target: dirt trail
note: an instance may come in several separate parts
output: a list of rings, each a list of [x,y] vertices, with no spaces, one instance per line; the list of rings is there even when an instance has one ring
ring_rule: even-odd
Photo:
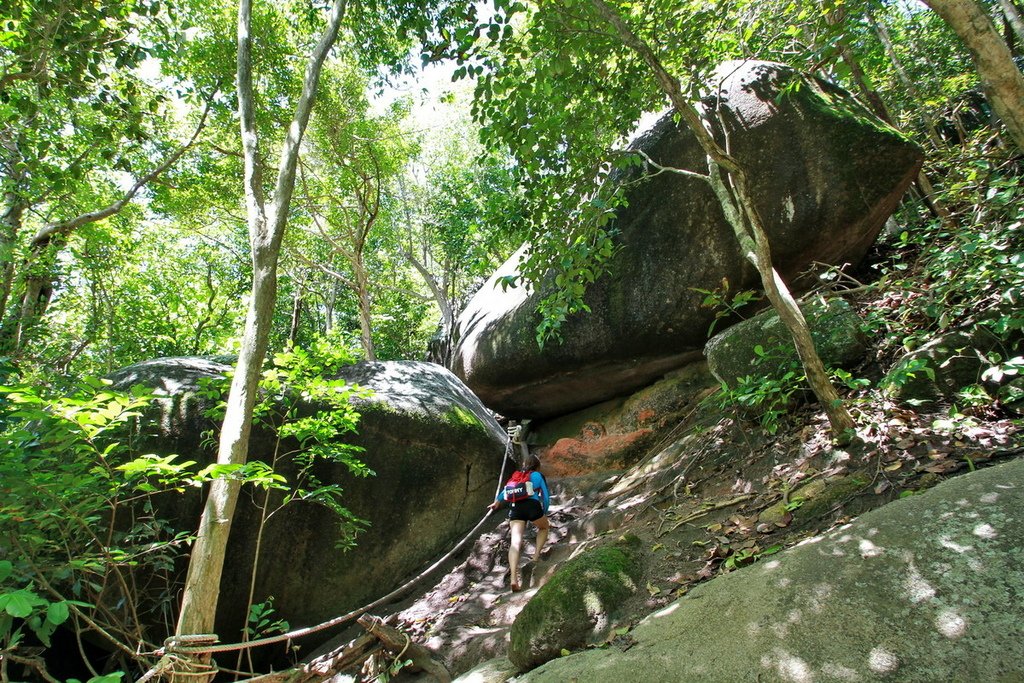
[[[995,420],[966,433],[934,432],[930,416],[907,416],[848,448],[835,448],[828,440],[823,415],[807,414],[802,426],[780,436],[767,436],[719,414],[716,421],[694,422],[670,444],[649,455],[628,470],[548,481],[552,491],[550,542],[540,562],[523,565],[524,590],[513,594],[509,588],[507,558],[508,528],[500,512],[464,554],[438,570],[442,575],[430,588],[381,614],[395,616],[397,626],[431,650],[455,677],[482,662],[505,655],[511,623],[540,586],[565,561],[585,549],[612,540],[627,532],[640,536],[644,553],[644,585],[620,613],[613,627],[630,626],[645,615],[684,594],[696,583],[750,564],[808,536],[954,474],[1021,453],[1019,428],[1008,420]],[[534,533],[531,527],[522,557],[532,557]],[[394,680],[413,681],[423,677],[404,671]]]

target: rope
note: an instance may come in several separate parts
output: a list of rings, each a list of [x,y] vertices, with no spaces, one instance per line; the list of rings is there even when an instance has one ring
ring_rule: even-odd
[[[346,623],[375,608],[389,603],[415,585],[462,549],[469,540],[474,536],[494,511],[489,508],[481,520],[446,554],[418,575],[395,590],[367,605],[314,626],[299,629],[275,636],[241,643],[198,645],[181,644],[199,640],[215,638],[215,634],[205,634],[182,636],[172,636],[165,640],[164,647],[151,654],[177,653],[190,655],[239,651],[293,640]],[[511,458],[512,438],[507,438],[505,452],[495,494],[496,498],[504,482],[506,463]],[[157,673],[157,669],[162,668],[158,665],[135,683],[145,683]]]

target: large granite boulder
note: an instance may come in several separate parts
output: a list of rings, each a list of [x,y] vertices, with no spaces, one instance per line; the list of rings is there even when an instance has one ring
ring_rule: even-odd
[[[816,682],[821,681],[1024,681],[1024,601],[1018,599],[1024,589],[1024,460],[1019,460],[954,478],[923,493],[895,501],[829,533],[808,540],[765,561],[702,584],[672,604],[646,618],[630,634],[632,647],[588,650],[552,661],[517,680],[536,682],[588,681],[592,683],[657,680],[715,683],[722,681]]]
[[[275,615],[296,626],[314,624],[367,603],[395,588],[401,581],[447,550],[481,518],[494,494],[505,446],[505,432],[464,384],[440,365],[418,362],[357,363],[342,370],[342,378],[373,391],[372,397],[356,400],[359,412],[358,433],[344,439],[365,449],[360,458],[377,476],[355,478],[343,464],[323,462],[313,470],[321,482],[343,487],[343,505],[370,524],[351,551],[338,550],[339,528],[336,517],[314,504],[292,503],[273,515],[263,533],[255,585],[256,603],[273,595]],[[167,394],[157,436],[148,440],[147,446],[161,453],[179,452],[193,460],[211,459],[213,447],[204,443],[200,432],[213,426],[201,416],[207,401],[196,396],[200,378],[222,375],[231,367],[197,357],[154,360],[121,370],[112,377],[119,387],[142,383]],[[259,511],[252,503],[263,495],[243,494],[234,520],[222,584],[217,628],[223,639],[234,640],[243,624],[254,558]],[[197,494],[169,504],[181,529],[196,527],[202,500]],[[269,461],[276,442],[267,430],[254,431],[249,458]],[[293,472],[286,463],[281,470],[287,475]]]
[[[613,272],[591,286],[584,300],[593,312],[567,320],[561,331],[566,342],[538,348],[535,339],[537,294],[519,288],[501,289],[498,278],[516,272],[519,254],[511,257],[477,293],[460,317],[451,367],[490,408],[513,417],[548,417],[566,413],[634,390],[699,357],[715,312],[701,306],[703,296],[694,288],[713,289],[726,278],[733,292],[760,286],[757,274],[742,256],[718,202],[706,182],[664,172],[626,191],[628,204],[616,217],[619,250],[612,263]],[[792,282],[813,262],[839,264],[861,260],[917,172],[923,156],[920,149],[867,112],[840,88],[778,64],[751,61],[720,66],[721,87],[704,105],[707,110],[718,100],[732,153],[747,169],[751,191],[772,241],[775,262],[783,277]],[[663,165],[705,171],[707,162],[695,139],[667,114],[630,144]],[[611,181],[637,181],[635,170]],[[718,129],[718,115],[707,116]]]

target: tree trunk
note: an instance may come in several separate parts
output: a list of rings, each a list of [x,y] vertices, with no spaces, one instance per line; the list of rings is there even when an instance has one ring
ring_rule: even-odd
[[[882,97],[871,85],[860,63],[844,39],[839,43],[841,57],[848,67],[855,82],[875,115],[895,128],[898,127]],[[935,197],[934,187],[922,169],[918,174],[915,184],[924,202],[934,216],[946,221],[950,218],[949,212]],[[872,23],[897,71],[905,79],[906,75],[899,64],[887,33],[869,14],[868,19]],[[938,143],[940,140],[929,117],[925,116],[928,128],[933,137],[933,142]],[[909,89],[908,93],[915,93],[915,89]]]
[[[377,361],[372,336],[372,315],[369,291],[369,280],[362,254],[361,248],[354,252],[351,265],[353,269],[353,283],[358,304],[361,338],[361,342],[367,361]]]
[[[937,150],[944,146],[936,128],[934,119],[926,107],[918,89],[906,70],[896,51],[887,28],[884,24],[876,20],[872,14],[868,12],[867,17],[870,23],[883,46],[884,50],[894,69],[901,84],[906,90],[911,99],[917,103],[917,108],[923,118],[929,138]]]
[[[308,63],[301,93],[281,154],[273,204],[267,210],[263,198],[252,76],[251,0],[240,0],[238,12],[238,49],[237,72],[240,125],[245,163],[245,195],[253,265],[252,293],[238,360],[226,405],[217,458],[219,464],[241,465],[246,462],[257,386],[267,348],[276,298],[277,264],[293,190],[299,148],[310,114],[323,62],[336,39],[345,8],[345,0],[335,0],[327,26]],[[205,634],[213,631],[227,542],[240,487],[239,480],[229,477],[214,480],[211,484],[190,561],[176,635]],[[196,677],[183,674],[177,679],[196,683]]]
[[[852,52],[845,40],[840,40],[839,45],[840,56],[850,70],[851,76],[871,110],[876,116],[885,122],[893,126],[893,121],[888,108],[881,96],[871,85],[859,61]]]
[[[441,322],[444,329],[449,331],[454,321],[454,311],[452,306],[441,287],[437,282],[436,278],[427,270],[426,266],[422,263],[408,250],[403,250],[402,254],[406,261],[412,265],[430,289],[434,299],[437,304],[441,314]]]
[[[758,269],[765,292],[792,336],[809,384],[826,413],[836,439],[845,439],[856,425],[836,392],[815,349],[806,321],[787,287],[773,267],[767,235],[751,199],[743,169],[711,136],[695,107],[684,97],[679,82],[669,74],[651,48],[631,30],[619,14],[603,0],[591,0],[602,18],[612,26],[624,44],[638,53],[652,71],[660,87],[669,98],[680,117],[692,131],[707,155],[709,174],[706,178],[711,184],[746,256]],[[733,185],[734,197],[720,175],[723,170],[728,173]]]
[[[969,49],[988,99],[995,113],[1002,121],[1016,147],[1024,152],[1024,76],[1017,67],[1007,46],[982,6],[975,0],[924,0],[952,29]]]
[[[23,215],[28,206],[16,191],[11,190],[5,193],[4,202],[4,211],[0,216],[0,321],[4,318],[14,280],[14,264],[16,255],[17,237],[22,228]]]
[[[1008,23],[1019,41],[1024,45],[1024,18],[1015,4],[1010,0],[998,0],[998,3]]]

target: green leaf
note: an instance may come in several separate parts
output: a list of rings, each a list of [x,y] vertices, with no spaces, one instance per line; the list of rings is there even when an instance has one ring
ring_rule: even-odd
[[[0,560],[0,582],[6,580],[11,574],[13,570],[13,566],[11,562],[6,560]]]
[[[35,608],[46,604],[46,601],[41,599],[33,591],[26,589],[22,589],[9,593],[0,595],[0,607],[8,614],[13,617],[20,618],[28,617],[32,613]]]
[[[68,619],[70,614],[68,604],[62,601],[63,602],[50,603],[47,608],[47,621],[54,625],[59,625],[63,623]]]
[[[124,676],[124,672],[114,672],[106,675],[90,678],[86,683],[119,683]]]

